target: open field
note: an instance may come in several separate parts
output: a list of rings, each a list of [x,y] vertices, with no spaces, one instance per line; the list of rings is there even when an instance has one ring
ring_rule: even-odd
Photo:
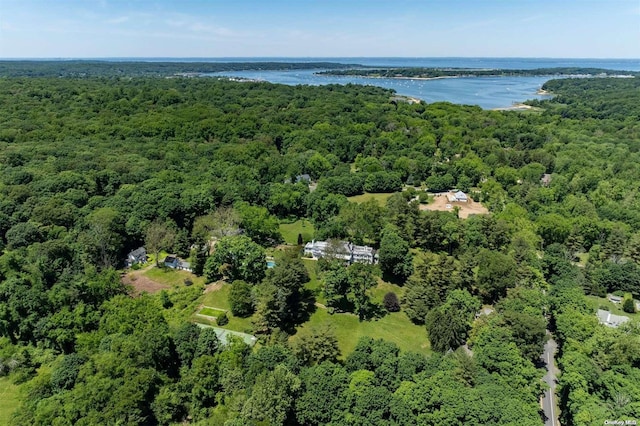
[[[394,193],[363,193],[365,194],[348,197],[348,201],[355,203],[360,203],[374,199],[383,207],[386,203],[387,199],[391,197]]]
[[[8,377],[0,377],[0,424],[5,425],[9,424],[11,416],[20,403],[19,394],[19,386],[12,383]]]
[[[316,303],[325,304],[326,302],[322,290],[322,283],[318,279],[316,271],[317,260],[307,259],[303,258],[302,260],[309,274],[310,280],[306,285],[305,283],[305,288],[312,291],[316,299]]]
[[[158,283],[170,286],[184,286],[184,279],[190,279],[193,284],[205,284],[205,277],[198,277],[190,272],[168,268],[152,268],[144,272],[144,275],[148,278]]]
[[[359,338],[363,336],[368,336],[376,339],[381,338],[396,343],[402,350],[418,352],[424,354],[430,354],[430,348],[425,328],[421,326],[414,325],[403,312],[389,314],[378,320],[359,322],[356,315],[349,313],[337,313],[332,315],[323,307],[326,302],[322,294],[322,284],[318,279],[315,272],[316,260],[302,259],[309,272],[311,280],[305,287],[313,291],[316,298],[317,308],[308,322],[300,326],[297,330],[302,330],[327,324],[333,329],[339,344],[343,356],[349,354],[355,347]],[[377,287],[371,290],[372,301],[381,303],[385,293],[392,291],[396,293],[399,299],[403,293],[403,289],[396,285],[385,282],[379,279]]]
[[[375,339],[381,338],[394,343],[402,350],[416,352],[426,355],[430,354],[430,346],[428,341],[425,327],[413,325],[404,312],[392,313],[377,320],[359,322],[356,315],[346,313],[330,315],[326,309],[319,308],[312,315],[309,321],[298,328],[298,330],[327,325],[332,328],[336,336],[343,357],[352,352],[361,336],[368,336]]]
[[[640,313],[631,314],[623,311],[621,304],[617,304],[612,302],[606,298],[604,298],[592,295],[586,295],[588,300],[593,303],[594,309],[599,309],[600,307],[607,306],[612,314],[629,317],[629,318],[638,320],[640,317]]]
[[[453,212],[455,207],[459,207],[460,209],[458,214],[460,218],[466,218],[471,215],[476,214],[487,214],[489,213],[488,209],[478,202],[476,202],[469,198],[468,202],[458,202],[450,203],[447,198],[446,193],[441,193],[439,194],[435,194],[433,203],[425,205],[423,204],[420,205],[420,210],[443,211],[448,211]],[[450,208],[446,208],[449,204]]]
[[[186,271],[176,270],[168,268],[158,268],[153,264],[145,268],[137,271],[132,270],[125,273],[122,277],[122,282],[133,287],[133,294],[140,294],[144,292],[152,294],[177,286],[184,286],[185,279],[190,279],[193,284],[204,284],[206,280],[202,277],[197,277],[193,274]]]
[[[201,304],[198,310],[204,306],[209,308],[213,308],[212,312],[216,312],[212,316],[216,316],[220,314],[220,310],[227,311],[227,316],[229,320],[228,324],[222,327],[233,331],[246,332],[250,331],[252,327],[252,317],[246,318],[235,317],[231,312],[228,298],[232,284],[223,283],[212,288],[212,291],[206,291],[201,300]],[[194,312],[193,321],[203,324],[221,327],[205,318],[194,315],[198,312]]]
[[[205,306],[199,310],[198,314],[212,317],[216,317],[227,311],[222,309],[214,308],[206,306]]]
[[[304,242],[308,242],[312,240],[314,235],[314,228],[312,223],[306,219],[302,219],[291,223],[280,223],[279,229],[286,243],[292,245],[297,245],[298,234],[301,234]]]

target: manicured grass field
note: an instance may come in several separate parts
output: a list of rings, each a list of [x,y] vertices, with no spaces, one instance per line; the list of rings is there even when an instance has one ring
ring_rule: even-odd
[[[188,271],[176,270],[169,268],[160,268],[154,267],[142,273],[143,275],[156,282],[167,285],[174,286],[184,286],[184,280],[188,278],[195,284],[205,284],[205,277],[198,277]]]
[[[598,309],[602,306],[608,306],[611,313],[617,315],[626,316],[632,319],[640,319],[640,313],[631,314],[623,311],[622,308],[622,304],[617,304],[612,302],[606,298],[604,298],[592,295],[588,295],[587,298],[589,300],[593,303],[594,309]]]
[[[333,328],[343,357],[352,352],[356,345],[359,338],[363,336],[368,336],[375,339],[381,338],[394,343],[403,351],[412,351],[427,355],[431,353],[425,327],[414,325],[403,312],[389,314],[379,320],[375,320],[359,322],[357,316],[350,314],[335,314],[331,315],[324,309],[318,308],[307,323],[297,329],[301,330],[316,326],[322,326],[327,324]]]
[[[11,416],[20,403],[19,394],[19,386],[13,384],[8,377],[0,377],[0,424],[5,425],[9,424]]]
[[[361,203],[369,200],[373,198],[383,207],[386,203],[387,199],[391,197],[394,193],[363,193],[365,194],[348,197],[348,201],[355,203]]]
[[[385,294],[389,292],[394,292],[397,296],[399,300],[404,293],[404,288],[397,285],[386,282],[378,278],[378,284],[376,288],[371,289],[372,298],[374,302],[378,303],[382,303]]]
[[[232,284],[225,283],[219,290],[211,291],[203,295],[201,302],[204,306],[223,310],[227,311],[227,316],[229,320],[228,324],[222,327],[231,330],[242,332],[251,332],[252,326],[252,317],[246,318],[235,317],[230,311],[230,307],[228,299]],[[196,322],[209,325],[220,326],[204,318],[194,315],[192,320]],[[217,316],[222,312],[215,310],[211,310],[215,313],[211,316]],[[212,315],[209,313],[200,312],[206,315]]]
[[[322,290],[322,284],[319,280],[317,276],[316,270],[317,262],[316,260],[308,259],[302,259],[302,260],[309,274],[310,281],[305,285],[305,288],[312,291],[318,303],[325,304],[326,302]]]
[[[225,311],[221,309],[207,307],[203,307],[198,313],[198,314],[203,315],[214,317],[216,317],[227,311]]]
[[[303,219],[304,220],[299,220],[292,223],[281,223],[279,227],[281,233],[286,243],[293,245],[297,245],[298,234],[301,234],[304,242],[308,242],[312,240],[314,235],[314,229],[313,225],[310,221]]]

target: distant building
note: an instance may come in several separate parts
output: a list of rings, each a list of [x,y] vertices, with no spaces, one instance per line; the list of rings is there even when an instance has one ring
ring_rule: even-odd
[[[609,300],[614,303],[619,304],[623,302],[623,298],[622,297],[611,294],[608,294],[607,296],[608,300]]]
[[[362,263],[374,264],[378,262],[378,257],[375,251],[372,247],[355,245],[349,242],[339,241],[317,241],[313,240],[304,246],[304,254],[316,259],[327,257],[331,257],[340,259],[350,264],[355,262]]]
[[[169,255],[165,257],[163,262],[164,266],[170,268],[180,270],[184,270],[190,272],[192,271],[190,263],[183,260],[173,255]]]
[[[137,249],[130,252],[127,256],[126,263],[127,267],[131,267],[136,264],[142,264],[147,262],[147,255],[146,250],[143,246]]]
[[[597,312],[598,321],[602,324],[609,327],[616,328],[630,320],[627,316],[623,316],[611,314],[611,312],[599,309]]]
[[[462,191],[458,191],[454,193],[448,193],[447,196],[448,201],[452,203],[455,202],[464,202],[464,203],[468,202],[468,198],[466,194]]]
[[[296,176],[295,183],[303,182],[308,183],[312,182],[311,181],[311,178],[309,174],[302,174]]]

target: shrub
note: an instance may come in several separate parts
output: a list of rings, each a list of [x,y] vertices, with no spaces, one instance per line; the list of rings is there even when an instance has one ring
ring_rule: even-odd
[[[227,325],[229,322],[228,316],[227,316],[226,312],[225,312],[218,316],[216,321],[217,325],[222,326]]]
[[[193,282],[190,278],[185,278],[184,281],[184,285],[186,286],[190,286],[194,283]]]
[[[237,280],[233,282],[228,299],[232,314],[239,317],[247,317],[254,313],[254,305],[251,286],[243,280]]]
[[[386,310],[390,312],[399,312],[400,310],[400,304],[398,298],[396,294],[392,292],[387,292],[389,293],[386,293],[383,299],[383,305]]]
[[[624,312],[630,313],[634,313],[636,312],[635,305],[632,295],[630,293],[626,293],[624,297],[622,304],[622,308]]]

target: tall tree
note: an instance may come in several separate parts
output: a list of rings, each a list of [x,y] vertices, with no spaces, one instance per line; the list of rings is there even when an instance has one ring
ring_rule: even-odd
[[[159,255],[161,250],[170,250],[175,242],[176,236],[175,230],[165,222],[163,222],[156,220],[147,227],[145,239],[145,244],[147,249],[155,254],[156,266],[160,267]]]
[[[204,269],[204,273],[207,279],[212,281],[225,277],[230,280],[242,280],[252,283],[256,283],[262,280],[265,275],[266,265],[266,260],[263,248],[254,242],[248,236],[235,236],[223,237],[216,243],[213,254],[207,259]]]
[[[362,321],[371,315],[373,306],[369,294],[369,289],[375,287],[376,281],[369,265],[359,263],[355,263],[348,267],[347,271],[349,286],[351,290],[352,300],[354,304],[356,313],[360,321]]]
[[[383,273],[388,278],[394,281],[403,282],[413,273],[412,257],[409,251],[409,243],[402,239],[393,227],[389,226],[384,229],[382,238],[380,244],[380,248],[378,253],[380,266]]]

